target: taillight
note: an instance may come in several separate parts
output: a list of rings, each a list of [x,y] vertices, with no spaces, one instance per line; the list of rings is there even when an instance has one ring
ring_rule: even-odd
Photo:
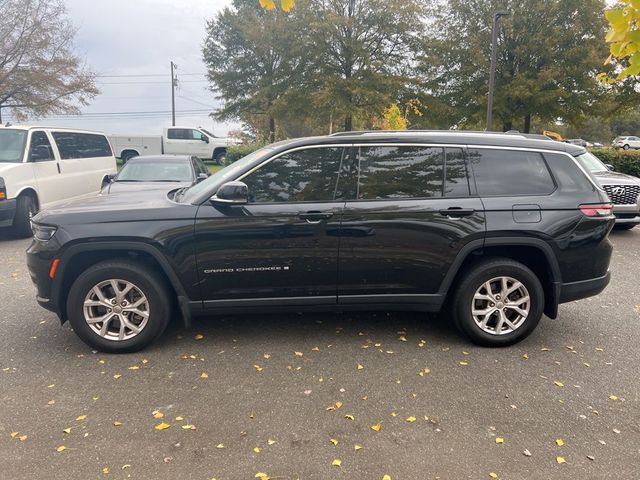
[[[613,204],[585,204],[578,207],[581,212],[585,215],[591,217],[602,217],[611,215],[613,211]]]

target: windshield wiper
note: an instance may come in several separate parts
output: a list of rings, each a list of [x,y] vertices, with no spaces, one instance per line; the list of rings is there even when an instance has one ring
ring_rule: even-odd
[[[184,194],[190,187],[182,187],[175,192],[174,197],[174,201],[179,202],[182,197]]]

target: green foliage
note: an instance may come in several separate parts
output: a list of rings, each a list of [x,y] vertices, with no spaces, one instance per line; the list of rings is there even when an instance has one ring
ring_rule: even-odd
[[[265,146],[265,143],[253,142],[255,143],[248,143],[237,145],[229,146],[227,149],[225,162],[227,165],[233,163],[238,160],[244,157]]]
[[[406,118],[404,117],[397,104],[392,104],[385,110],[381,119],[377,119],[373,122],[375,127],[381,130],[406,130],[408,125]]]
[[[451,0],[439,10],[435,11],[434,18],[424,42],[425,55],[421,58],[419,68],[426,79],[425,86],[451,110],[448,114],[451,124],[465,127],[481,125],[486,111],[486,100],[491,42],[491,26],[493,13],[500,10],[509,10],[510,15],[501,19],[501,28],[499,32],[494,117],[503,129],[517,128],[524,131],[523,125],[534,116],[541,122],[553,121],[559,117],[577,123],[597,110],[600,97],[606,92],[594,74],[600,70],[607,48],[604,41],[605,23],[602,13],[605,5],[603,0],[465,0]]]
[[[630,76],[640,75],[640,0],[619,0],[617,8],[606,10],[605,15],[609,25],[609,30],[605,39],[610,45],[610,56],[606,63],[617,61],[622,68],[615,77],[602,73],[599,77],[611,83],[622,80]]]
[[[599,158],[604,163],[613,165],[616,171],[639,177],[640,177],[640,151],[632,151],[618,150],[611,148],[604,148],[602,149],[592,149],[591,152]]]

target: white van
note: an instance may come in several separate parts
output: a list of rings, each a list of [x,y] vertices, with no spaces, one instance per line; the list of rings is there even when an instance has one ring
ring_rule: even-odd
[[[99,192],[103,184],[107,182],[110,174],[115,174],[117,170],[116,161],[109,142],[104,134],[96,132],[68,129],[30,126],[0,126],[0,227],[13,226],[15,233],[21,236],[31,236],[30,221],[31,217],[40,210],[55,202],[83,195]]]

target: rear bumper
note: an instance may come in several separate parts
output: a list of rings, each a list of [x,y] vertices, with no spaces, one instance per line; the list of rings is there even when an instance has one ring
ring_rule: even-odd
[[[576,282],[568,283],[564,283],[560,285],[559,303],[565,303],[597,295],[605,289],[609,283],[611,278],[611,272],[609,270],[604,276],[592,279]]]
[[[17,202],[16,199],[8,199],[0,201],[0,227],[12,226],[15,215]]]
[[[614,205],[613,212],[616,218],[616,224],[640,224],[640,205],[636,204],[629,205]]]

